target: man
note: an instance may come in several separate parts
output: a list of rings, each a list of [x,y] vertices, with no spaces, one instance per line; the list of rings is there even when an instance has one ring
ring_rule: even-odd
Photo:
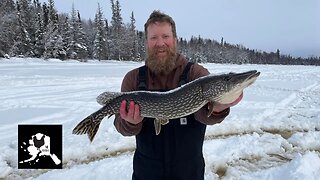
[[[242,99],[242,94],[236,101],[230,104],[215,104],[213,113],[208,117],[208,106],[205,106],[195,113],[184,118],[172,120],[167,124],[162,126],[160,134],[156,135],[154,129],[153,119],[141,117],[139,106],[132,101],[129,103],[128,110],[125,99],[121,104],[120,109],[120,114],[115,117],[114,125],[119,132],[125,136],[136,136],[136,149],[133,161],[133,171],[132,180],[204,180],[204,162],[202,150],[206,126],[221,122],[229,113],[230,107],[238,103]],[[179,85],[209,74],[208,70],[198,64],[189,64],[185,58],[177,52],[177,39],[175,23],[171,17],[158,11],[153,11],[145,25],[147,57],[145,66],[132,70],[127,73],[122,82],[121,91],[125,92],[138,90],[161,91],[167,91],[178,87]]]

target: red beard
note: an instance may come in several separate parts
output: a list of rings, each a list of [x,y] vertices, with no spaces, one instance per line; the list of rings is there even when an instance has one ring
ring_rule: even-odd
[[[158,48],[148,49],[148,56],[146,62],[146,64],[151,71],[156,74],[163,74],[167,75],[175,68],[175,64],[177,55],[176,51],[176,47],[172,47],[174,48]]]

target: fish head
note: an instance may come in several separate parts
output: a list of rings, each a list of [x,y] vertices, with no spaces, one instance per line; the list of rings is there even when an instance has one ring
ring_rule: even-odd
[[[202,86],[203,94],[205,98],[212,102],[217,102],[223,104],[228,104],[233,102],[240,96],[243,91],[243,89],[249,86],[254,83],[257,78],[260,74],[261,73],[255,70],[251,70],[253,71],[249,71],[241,73],[231,73],[214,76],[209,75],[206,79]]]

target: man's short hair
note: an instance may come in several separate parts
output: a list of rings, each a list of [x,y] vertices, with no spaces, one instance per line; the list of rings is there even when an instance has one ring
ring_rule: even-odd
[[[170,24],[172,28],[172,32],[174,37],[177,37],[176,28],[174,20],[168,15],[163,13],[158,10],[156,10],[152,12],[149,17],[147,21],[144,26],[145,30],[145,35],[147,38],[147,29],[150,24],[158,22],[166,22]]]

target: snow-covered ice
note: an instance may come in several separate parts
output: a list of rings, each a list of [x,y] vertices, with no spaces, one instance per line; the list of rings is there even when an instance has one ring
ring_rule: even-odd
[[[94,141],[90,143],[87,136],[72,135],[72,130],[77,123],[88,115],[97,110],[100,106],[96,101],[96,96],[105,91],[119,91],[122,79],[126,72],[143,64],[136,62],[129,62],[109,61],[101,62],[92,60],[86,63],[75,61],[63,61],[52,59],[46,60],[26,58],[28,59],[11,58],[13,59],[0,59],[0,169],[0,179],[108,179],[112,180],[131,179],[132,167],[132,158],[135,147],[134,137],[123,137],[114,129],[112,117],[103,121]],[[257,69],[261,74],[255,83],[245,90],[243,99],[240,104],[232,108],[231,113],[222,123],[212,126],[208,126],[203,150],[206,163],[205,180],[220,179],[298,179],[313,180],[320,179],[320,68],[315,66],[250,65],[212,64],[202,64],[213,73],[240,72]],[[63,169],[51,170],[34,170],[18,169],[18,141],[17,136],[18,124],[63,124]]]

